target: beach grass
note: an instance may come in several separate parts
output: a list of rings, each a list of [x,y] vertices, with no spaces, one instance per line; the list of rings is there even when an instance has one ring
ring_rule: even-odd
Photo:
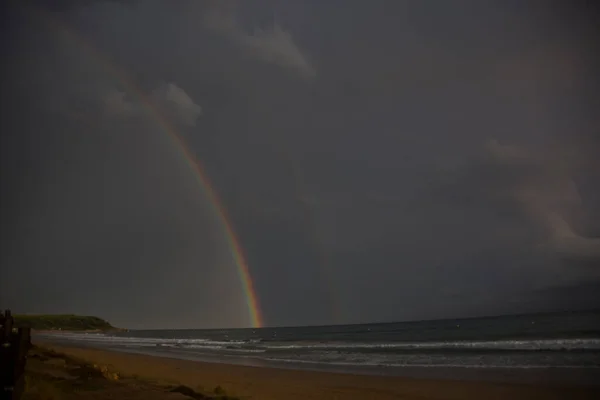
[[[26,367],[24,400],[95,399],[102,400],[107,399],[124,398],[133,400],[142,399],[186,399],[184,398],[207,400],[239,400],[239,398],[227,394],[225,390],[219,386],[211,391],[207,391],[199,384],[196,390],[182,384],[170,385],[164,385],[152,380],[138,377],[124,375],[118,372],[110,365],[102,365],[66,354],[48,347],[34,346],[30,351]]]

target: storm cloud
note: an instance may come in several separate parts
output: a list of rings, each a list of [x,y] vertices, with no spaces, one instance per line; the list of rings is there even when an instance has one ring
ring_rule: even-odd
[[[9,3],[3,27],[2,108],[1,131],[2,235],[0,303],[20,312],[70,312],[96,314],[126,327],[209,327],[250,325],[247,303],[226,230],[207,191],[215,191],[245,254],[267,325],[293,325],[435,318],[592,307],[600,307],[600,191],[599,136],[596,112],[600,99],[596,32],[590,10],[557,3],[459,1],[451,4],[408,1],[341,2],[260,0],[256,1],[37,1]],[[200,183],[194,162],[200,165],[212,188]],[[174,130],[186,146],[185,154],[172,142]]]

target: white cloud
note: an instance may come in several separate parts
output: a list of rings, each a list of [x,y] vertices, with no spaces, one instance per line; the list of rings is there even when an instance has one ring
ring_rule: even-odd
[[[196,125],[196,121],[202,115],[202,110],[200,106],[196,104],[184,90],[172,83],[168,83],[159,86],[151,92],[150,97],[153,104],[171,121],[178,124],[191,127]],[[141,115],[143,114],[143,106],[139,102],[128,99],[126,93],[112,88],[101,96],[101,104],[104,115],[119,118],[123,118]]]
[[[247,33],[236,20],[235,7],[229,2],[214,2],[204,15],[204,27],[228,36],[255,57],[259,58],[266,62],[275,64],[295,71],[304,78],[314,78],[317,71],[294,41],[290,32],[286,31],[276,22],[268,29],[256,29],[251,33]]]
[[[151,97],[156,106],[168,117],[172,120],[187,126],[195,126],[197,120],[202,113],[202,109],[189,97],[185,91],[174,84],[168,83],[160,86],[153,91]]]
[[[293,69],[306,78],[311,78],[316,75],[316,71],[295,43],[290,33],[284,30],[279,25],[275,24],[269,29],[265,30],[259,29],[255,30],[253,34],[248,35],[243,33],[238,36],[239,42],[252,52],[264,60],[287,68]]]
[[[531,219],[547,232],[547,241],[544,245],[563,256],[570,258],[585,258],[600,259],[600,238],[585,237],[575,231],[570,216],[576,213],[581,206],[582,200],[577,185],[573,179],[568,157],[561,156],[561,151],[554,151],[549,154],[536,154],[519,147],[500,144],[496,141],[492,141],[487,144],[487,149],[497,166],[505,169],[516,168],[519,179],[506,189],[509,195],[518,203]]]

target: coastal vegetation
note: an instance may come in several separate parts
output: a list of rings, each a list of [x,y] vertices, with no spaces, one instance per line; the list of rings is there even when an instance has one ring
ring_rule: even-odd
[[[104,331],[117,329],[105,320],[94,316],[84,316],[69,314],[59,314],[55,315],[51,314],[29,315],[13,315],[15,324],[20,327],[29,327],[35,330],[57,330],[80,331]]]
[[[181,385],[165,385],[151,380],[133,376],[128,376],[115,371],[113,367],[96,363],[68,355],[43,346],[35,346],[31,349],[26,367],[25,382],[25,390],[21,400],[37,400],[84,399],[93,398],[99,400],[121,398],[136,400],[182,399],[225,400],[239,400],[239,398],[227,394],[224,389],[219,386],[212,390],[205,390],[200,386],[196,389]]]

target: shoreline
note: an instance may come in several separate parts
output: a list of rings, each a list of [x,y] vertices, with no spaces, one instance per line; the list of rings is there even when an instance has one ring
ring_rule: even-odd
[[[196,387],[200,385],[206,387],[222,386],[228,392],[244,398],[277,399],[362,399],[366,398],[387,399],[476,399],[484,397],[491,399],[558,399],[562,398],[585,399],[600,396],[600,386],[573,385],[547,380],[534,383],[513,383],[478,380],[455,380],[418,377],[356,374],[322,371],[280,368],[269,366],[250,366],[188,360],[154,355],[131,353],[66,344],[35,341],[41,346],[96,363],[106,365],[125,375],[142,377],[147,379]]]
[[[436,380],[501,383],[514,384],[543,384],[547,382],[577,386],[600,386],[600,366],[578,367],[545,366],[533,367],[477,367],[460,365],[450,366],[388,366],[360,365],[308,362],[292,360],[262,359],[240,355],[199,353],[182,350],[176,347],[159,346],[139,347],[125,347],[117,345],[107,346],[100,346],[90,343],[72,341],[67,338],[51,337],[38,338],[43,343],[71,348],[102,350],[119,353],[140,355],[165,359],[183,360],[202,363],[297,371],[307,371],[362,376],[377,376],[403,378],[430,379]]]
[[[506,383],[511,384],[537,384],[549,381],[564,384],[583,386],[600,386],[600,367],[542,367],[520,368],[510,367],[424,366],[381,367],[371,366],[341,365],[332,364],[290,361],[267,361],[249,359],[233,356],[211,355],[204,354],[200,355],[191,354],[185,351],[179,352],[171,348],[165,350],[159,347],[148,350],[117,348],[112,347],[105,350],[122,353],[143,355],[153,357],[216,364],[297,371],[306,371],[363,376],[377,376],[403,378],[428,379],[451,381],[465,381]],[[75,347],[103,350],[92,346],[79,345]]]

